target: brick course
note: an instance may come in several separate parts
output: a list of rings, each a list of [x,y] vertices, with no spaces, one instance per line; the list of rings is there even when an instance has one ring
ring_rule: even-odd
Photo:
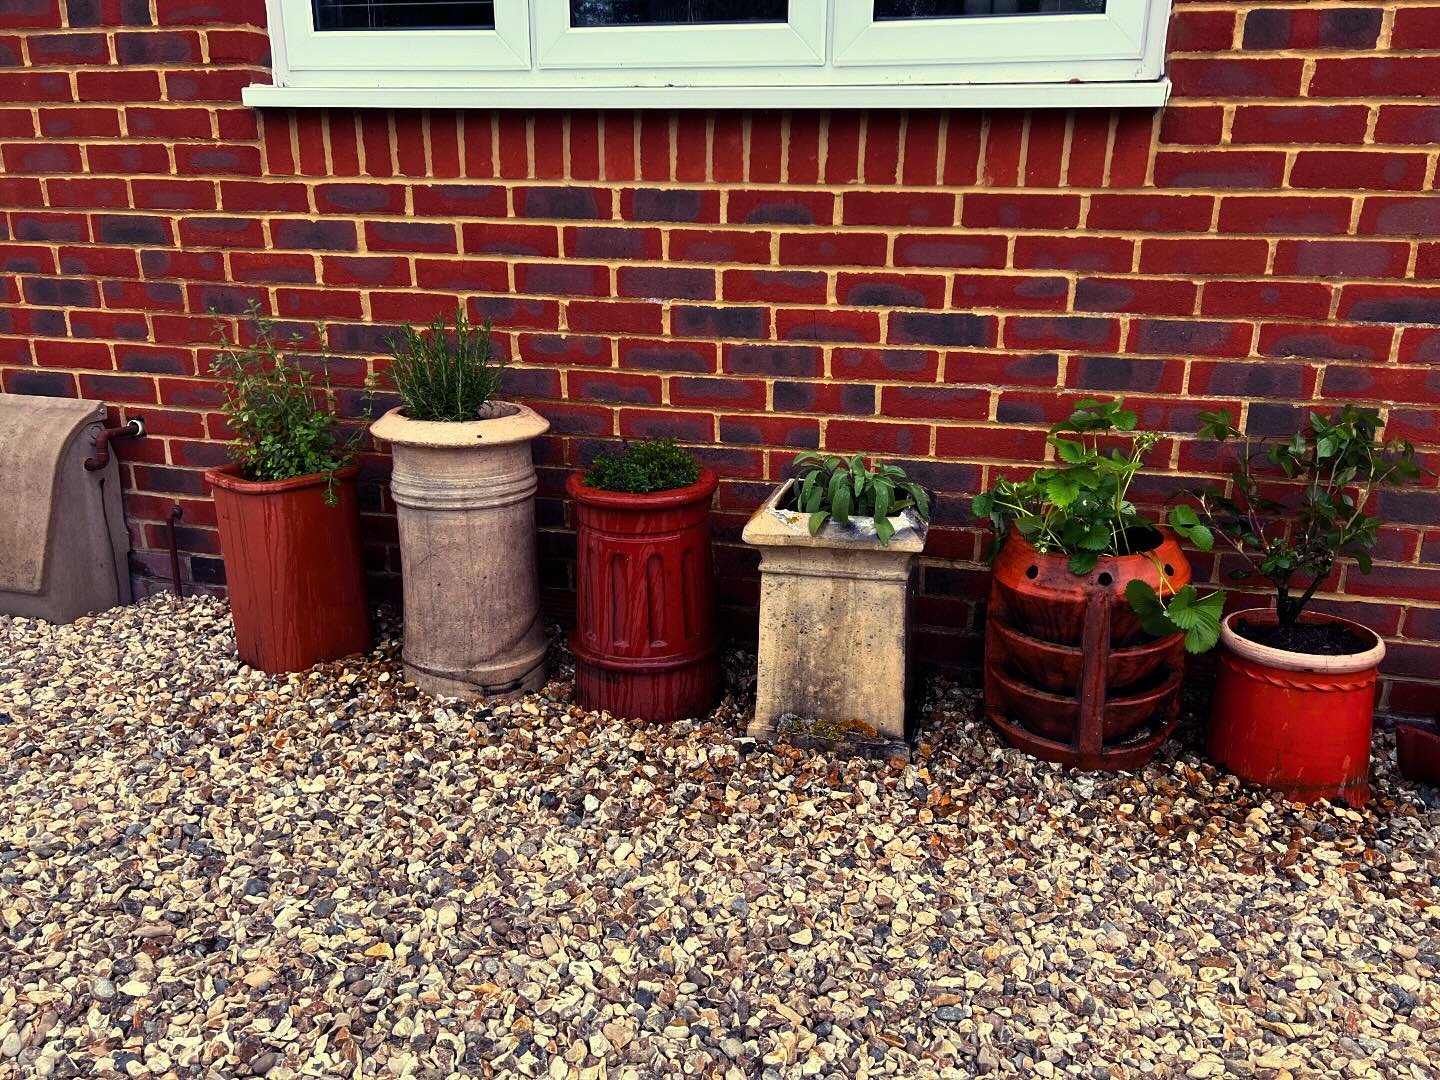
[[[347,386],[380,368],[393,327],[467,303],[473,316],[494,318],[510,391],[552,417],[553,433],[538,450],[542,565],[551,601],[564,608],[572,569],[562,478],[616,437],[674,433],[723,474],[716,525],[737,633],[752,627],[754,558],[736,540],[745,515],[800,447],[875,451],[901,460],[940,491],[923,580],[920,639],[933,659],[973,662],[984,597],[983,534],[967,519],[966,499],[998,474],[1044,459],[1043,430],[1078,392],[1130,393],[1147,422],[1177,434],[1157,448],[1156,468],[1203,474],[1214,458],[1188,437],[1199,409],[1227,404],[1262,431],[1348,400],[1374,405],[1440,463],[1440,197],[1434,194],[1440,150],[1440,4],[1422,0],[1336,5],[1176,0],[1169,48],[1176,96],[1166,110],[699,113],[592,111],[521,113],[361,110],[256,112],[239,104],[240,88],[269,77],[261,0],[60,0],[7,6],[0,26],[0,385],[10,392],[103,397],[119,416],[144,413],[152,438],[119,450],[140,589],[164,587],[164,518],[175,502],[185,509],[185,571],[196,588],[224,589],[213,514],[198,473],[222,456],[209,308],[231,323],[252,299],[295,325],[324,318]],[[1393,643],[1384,703],[1409,710],[1440,695],[1440,491],[1431,477],[1423,490],[1381,498],[1394,523],[1370,578],[1347,566],[1324,601],[1374,626]],[[368,562],[382,591],[393,593],[399,565],[380,454],[364,456]]]

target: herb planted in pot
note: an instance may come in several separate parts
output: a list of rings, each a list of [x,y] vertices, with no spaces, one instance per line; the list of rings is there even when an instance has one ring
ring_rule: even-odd
[[[494,353],[489,319],[478,327],[470,322],[462,305],[456,309],[453,321],[439,315],[421,332],[407,325],[400,340],[392,342],[393,359],[388,372],[404,404],[407,418],[419,421],[463,422],[486,418],[485,411],[498,391],[504,361]]]
[[[1298,801],[1337,797],[1358,806],[1367,800],[1377,674],[1387,646],[1374,630],[1334,614],[1306,610],[1340,559],[1353,558],[1362,572],[1368,572],[1382,521],[1367,510],[1375,489],[1412,482],[1423,474],[1412,444],[1400,439],[1383,440],[1375,411],[1347,405],[1327,418],[1312,412],[1303,428],[1287,438],[1248,437],[1225,411],[1203,414],[1201,432],[1236,449],[1230,492],[1210,488],[1193,494],[1200,517],[1232,547],[1244,565],[1232,571],[1233,578],[1260,577],[1274,588],[1277,607],[1234,611],[1222,621],[1220,664],[1212,702],[1208,746],[1209,756],[1244,780],[1278,790]]]
[[[921,520],[929,520],[929,496],[919,484],[908,479],[900,467],[875,461],[868,468],[859,453],[847,459],[840,456],[803,453],[793,463],[801,469],[792,488],[792,509],[809,515],[809,532],[813,537],[830,519],[843,527],[853,517],[873,518],[879,543],[887,546],[895,530],[889,519],[914,507]]]
[[[246,346],[233,341],[217,319],[220,351],[211,362],[212,371],[222,380],[224,396],[221,411],[236,437],[231,449],[245,479],[257,482],[279,481],[319,473],[333,474],[352,459],[363,429],[358,427],[348,438],[341,437],[333,407],[333,392],[325,365],[324,326],[316,325],[316,342],[308,343],[298,334],[282,340],[272,319],[260,313],[252,302],[249,311],[255,342]],[[321,357],[317,374],[291,357],[300,351]],[[334,503],[333,483],[327,494],[327,502]]]
[[[217,319],[220,350],[210,367],[224,384],[223,414],[236,439],[231,448],[235,463],[205,473],[213,495],[238,654],[245,663],[265,671],[292,671],[368,648],[370,637],[365,594],[353,454],[364,428],[344,437],[333,409],[334,395],[328,379],[323,326],[316,326],[316,342],[296,335],[282,340],[273,321],[251,304],[252,344],[233,342]],[[318,358],[318,362],[295,358],[301,353]]]
[[[608,452],[598,456],[584,473],[584,484],[596,489],[635,494],[663,492],[691,486],[699,480],[701,469],[693,454],[675,444],[673,437],[628,443],[620,453]]]
[[[713,470],[701,467],[692,454],[668,438],[628,443],[621,451],[602,454],[584,471],[572,472],[565,488],[572,501],[576,531],[576,626],[569,639],[574,660],[576,701],[589,710],[665,722],[704,714],[713,706],[720,679],[710,518],[711,503],[719,481]]]
[[[1069,418],[1051,430],[1048,441],[1055,448],[1057,467],[1038,469],[1022,481],[1002,478],[972,502],[973,513],[992,522],[997,538],[997,551],[1011,528],[1042,554],[1066,555],[1071,573],[1082,576],[1091,572],[1103,556],[1146,555],[1160,567],[1151,552],[1159,537],[1153,522],[1129,499],[1129,490],[1148,453],[1162,438],[1158,433],[1135,431],[1138,417],[1119,400],[1084,399]],[[1187,651],[1198,653],[1212,648],[1218,640],[1223,595],[1217,592],[1203,598],[1191,584],[1173,588],[1162,568],[1160,590],[1143,581],[1129,582],[1125,596],[1147,632],[1157,637],[1183,632]],[[1205,552],[1213,547],[1213,535],[1191,507],[1175,507],[1167,517],[1170,528]],[[1119,437],[1129,445],[1102,449],[1102,441]]]
[[[1231,495],[1212,487],[1194,493],[1199,518],[1228,542],[1246,564],[1231,573],[1235,579],[1261,577],[1275,589],[1277,625],[1265,634],[1265,643],[1286,649],[1312,637],[1298,623],[1299,617],[1340,558],[1352,558],[1363,573],[1368,573],[1382,520],[1366,511],[1372,494],[1379,487],[1401,485],[1418,479],[1423,472],[1411,442],[1379,437],[1380,421],[1375,411],[1347,405],[1327,419],[1312,412],[1305,428],[1286,439],[1250,438],[1235,425],[1229,410],[1201,414],[1201,434],[1236,447]]]
[[[759,551],[761,583],[755,708],[746,733],[754,739],[771,740],[783,733],[866,731],[866,740],[878,738],[905,754],[911,696],[908,610],[914,586],[914,562],[927,544],[929,504],[927,493],[897,466],[853,457],[810,452],[795,458],[796,475],[784,479],[752,514],[742,533],[743,542]]]

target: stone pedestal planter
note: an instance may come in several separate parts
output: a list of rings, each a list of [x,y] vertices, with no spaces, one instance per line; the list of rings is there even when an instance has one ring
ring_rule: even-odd
[[[391,490],[397,509],[402,560],[404,603],[404,660],[408,678],[428,693],[466,698],[537,689],[544,683],[547,643],[540,614],[533,499],[537,484],[530,442],[549,428],[549,422],[525,406],[493,401],[491,418],[465,422],[414,421],[393,409],[371,425],[372,436],[393,448]]]
[[[794,481],[786,481],[751,518],[743,531],[743,541],[761,550],[761,591],[756,711],[746,734],[758,739],[774,739],[782,717],[791,716],[815,725],[816,734],[835,731],[843,738],[847,725],[862,725],[868,734],[899,743],[905,739],[908,674],[908,607],[912,562],[924,546],[928,526],[911,510],[890,519],[896,530],[887,547],[879,544],[872,519],[852,517],[846,527],[828,521],[813,538],[809,533],[806,514],[779,509]]]

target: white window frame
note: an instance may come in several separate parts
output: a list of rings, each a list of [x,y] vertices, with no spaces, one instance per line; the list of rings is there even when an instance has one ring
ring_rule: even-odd
[[[1065,13],[936,19],[873,20],[871,2],[849,3],[842,0],[836,5],[835,65],[944,65],[948,67],[999,68],[1020,70],[1051,58],[1068,66],[1118,59],[1122,61],[1143,59],[1147,13],[1151,5],[1145,0],[1107,0],[1105,12],[1096,14]]]
[[[495,0],[495,30],[314,31],[309,0],[266,0],[273,54],[273,83],[246,87],[244,101],[254,106],[564,108],[659,107],[663,108],[1028,107],[1141,107],[1162,105],[1170,94],[1163,61],[1171,0],[1109,0],[1104,14],[1057,14],[876,21],[871,0],[790,0],[788,23],[571,28],[567,0]]]
[[[494,0],[495,30],[357,30],[315,31],[310,0],[267,0],[273,63],[278,80],[282,62],[290,85],[323,87],[367,84],[381,88],[391,86],[462,85],[486,71],[528,71],[531,67],[529,0]]]
[[[749,68],[783,66],[816,66],[825,64],[828,0],[789,0],[787,22],[678,26],[570,27],[569,0],[533,0],[538,66],[543,69],[624,69],[626,82],[665,83],[661,73],[677,68],[738,69],[747,76]],[[674,62],[656,65],[657,56]]]

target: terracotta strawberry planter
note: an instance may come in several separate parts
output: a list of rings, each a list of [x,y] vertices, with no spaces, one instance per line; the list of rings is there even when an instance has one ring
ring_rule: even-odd
[[[1001,603],[1007,622],[1041,639],[1067,645],[1080,644],[1084,634],[1086,609],[1091,595],[1098,590],[1111,597],[1110,643],[1122,647],[1146,640],[1138,618],[1125,599],[1125,588],[1131,580],[1141,580],[1160,590],[1164,578],[1176,590],[1191,581],[1191,569],[1182,549],[1168,529],[1156,528],[1160,540],[1149,552],[1122,556],[1103,556],[1089,573],[1080,577],[1070,572],[1067,556],[1040,553],[1018,533],[1010,532],[993,565],[993,600]]]
[[[1149,760],[1175,727],[1184,662],[1183,635],[1149,639],[1125,597],[1125,588],[1133,579],[1177,590],[1191,580],[1190,566],[1174,537],[1167,530],[1156,530],[1155,547],[1143,554],[1102,557],[1088,575],[1073,575],[1066,556],[1041,553],[1013,531],[995,561],[986,631],[985,695],[987,716],[1008,743],[1038,757],[1086,769],[1134,769]]]
[[[709,512],[718,481],[712,469],[703,469],[696,484],[668,491],[637,494],[596,489],[586,484],[582,472],[570,475],[566,490],[575,503],[577,514],[577,625],[569,640],[576,660],[576,696],[584,709],[665,722],[702,715],[714,705],[720,678]]]
[[[1242,618],[1253,625],[1274,626],[1275,612],[1258,609],[1232,613],[1222,621],[1220,669],[1213,701],[1209,741],[1209,756],[1247,782],[1271,788],[1298,803],[1334,797],[1361,806],[1370,798],[1368,780],[1377,669],[1386,652],[1383,641],[1366,627],[1328,614],[1305,612],[1299,617],[1302,623],[1341,623],[1374,644],[1364,651],[1346,655],[1312,655],[1264,646],[1238,634],[1233,625]]]
[[[1403,722],[1396,725],[1397,763],[1402,775],[1415,782],[1440,787],[1440,727],[1433,723],[1427,724]]]
[[[325,503],[332,477],[325,473],[272,482],[253,482],[242,478],[238,464],[207,471],[205,475],[213,490],[238,654],[245,663],[268,672],[299,671],[324,661],[367,650],[371,643],[368,609],[365,595],[355,486],[356,466],[350,465],[334,473],[335,506]]]

